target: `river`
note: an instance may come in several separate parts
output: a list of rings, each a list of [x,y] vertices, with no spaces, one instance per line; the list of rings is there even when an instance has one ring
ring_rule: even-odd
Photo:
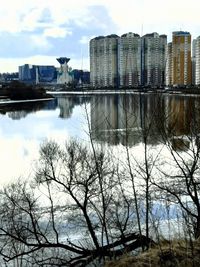
[[[35,166],[35,162],[38,158],[40,144],[46,140],[54,140],[62,144],[71,138],[75,138],[82,142],[89,142],[88,125],[88,118],[91,131],[91,136],[96,143],[116,148],[125,146],[134,147],[139,151],[143,138],[144,131],[149,127],[148,138],[148,143],[152,146],[156,148],[162,140],[161,135],[160,128],[167,126],[167,130],[168,136],[173,144],[174,149],[185,151],[190,146],[190,142],[186,137],[191,134],[192,121],[198,130],[200,127],[200,97],[196,96],[145,94],[132,94],[124,95],[116,94],[114,95],[74,96],[64,95],[56,95],[54,100],[37,103],[31,103],[2,106],[0,106],[0,148],[1,184],[4,185],[22,177],[26,179],[30,178],[34,172]]]

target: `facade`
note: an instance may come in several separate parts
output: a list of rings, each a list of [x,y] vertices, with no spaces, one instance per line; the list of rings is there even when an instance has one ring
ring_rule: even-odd
[[[90,84],[90,72],[85,70],[73,69],[72,72],[72,76],[74,84],[77,85],[88,84],[86,85]]]
[[[32,65],[28,64],[24,64],[26,65],[19,66],[19,80],[24,81],[34,81],[36,76],[36,75],[34,76]]]
[[[123,34],[118,40],[118,63],[119,83],[120,87],[129,86],[139,86],[141,83],[141,39],[139,35],[134,33],[126,33],[128,34]]]
[[[105,37],[104,36],[100,36],[90,40],[90,84],[94,87],[114,87],[118,86],[118,61],[117,63],[118,57],[117,58],[118,50],[118,36],[113,34],[114,35],[109,35]]]
[[[142,38],[142,53],[141,51],[142,65],[141,67],[142,69],[141,73],[142,77],[141,82],[143,86],[163,86],[165,83],[166,56],[167,38],[167,36],[165,35],[159,35],[159,34],[154,32],[154,33],[144,35]]]
[[[165,83],[166,57],[167,35],[159,35],[156,33],[148,34],[140,38],[139,34],[131,33],[127,33],[119,37],[117,35],[101,36],[95,38],[90,41],[90,84],[94,87],[136,87],[141,85],[144,86],[163,86]]]
[[[200,85],[200,36],[194,41],[196,41],[195,44],[195,83],[196,85]]]
[[[165,73],[166,79],[166,85],[168,86],[172,85],[172,74],[173,70],[172,65],[172,42],[170,42],[169,44],[168,42],[167,49],[167,54],[166,69],[166,75]]]
[[[195,85],[196,83],[196,45],[197,41],[195,38],[192,43],[192,84]]]
[[[172,39],[172,66],[173,70],[172,75],[172,85],[175,86],[182,86],[191,85],[192,83],[192,73],[191,52],[191,36],[189,32],[179,31],[175,31],[177,32],[173,32]]]
[[[26,65],[19,66],[19,80],[24,82],[31,83],[50,83],[55,81],[56,79],[56,68],[53,66],[48,66],[36,65],[24,64]]]

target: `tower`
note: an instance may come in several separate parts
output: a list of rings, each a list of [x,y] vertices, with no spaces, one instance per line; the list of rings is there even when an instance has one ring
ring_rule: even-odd
[[[166,68],[166,85],[168,86],[172,85],[172,71],[173,73],[172,64],[172,42],[170,42],[169,44],[168,42],[167,49],[167,53]]]
[[[142,63],[141,67],[142,71],[142,85],[147,86],[163,86],[165,83],[166,56],[167,38],[167,36],[165,35],[159,35],[159,34],[155,32],[153,33],[147,34],[142,37],[142,52],[141,50]]]
[[[71,58],[63,57],[59,57],[61,58],[57,58],[57,60],[60,64],[60,67],[57,74],[57,83],[60,84],[66,84],[72,81],[72,78],[69,71],[68,63],[70,59]]]
[[[200,84],[200,36],[198,37],[197,38],[195,44],[195,52],[194,50],[195,54],[195,84],[199,86]]]
[[[179,31],[174,31],[172,37],[172,70],[173,68],[172,75],[172,84],[177,86],[190,85],[192,82],[192,73],[191,52],[191,35],[189,32]]]
[[[139,35],[134,33],[128,32],[130,33],[124,34],[119,38],[118,43],[118,72],[119,74],[120,86],[139,86],[141,83],[141,39]]]
[[[90,81],[92,86],[97,87],[114,87],[118,85],[118,77],[117,68],[118,64],[117,60],[118,44],[118,36],[114,34],[106,36],[101,36],[94,38],[90,40]]]

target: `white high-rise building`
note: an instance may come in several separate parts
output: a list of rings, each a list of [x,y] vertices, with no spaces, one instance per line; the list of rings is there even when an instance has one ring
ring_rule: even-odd
[[[90,82],[92,86],[97,87],[114,87],[118,86],[118,71],[117,66],[118,66],[117,62],[118,42],[118,36],[113,34],[105,37],[104,36],[100,36],[90,40]]]
[[[118,65],[119,81],[120,81],[119,85],[123,87],[124,86],[139,86],[141,83],[141,39],[139,35],[134,33],[126,33],[128,34],[123,34],[118,40]]]
[[[200,36],[194,41],[196,41],[195,44],[195,83],[196,85],[200,85]]]
[[[192,84],[195,85],[196,83],[196,44],[197,40],[195,38],[192,43]]]
[[[172,85],[172,77],[173,73],[172,58],[172,42],[170,42],[169,44],[168,42],[167,49],[167,53],[166,66],[166,70],[165,74],[166,78],[166,85],[168,86]]]
[[[166,59],[167,35],[158,35],[157,33],[147,34],[141,38],[138,34],[132,33],[127,33],[119,37],[116,35],[110,35],[105,37],[101,36],[95,38],[90,41],[90,82],[93,87],[125,87],[142,85],[143,86],[163,86],[165,83]]]
[[[159,34],[154,32],[154,33],[144,35],[142,38],[142,85],[147,86],[161,86],[165,84],[165,79],[166,59],[167,37],[166,35],[159,35]]]

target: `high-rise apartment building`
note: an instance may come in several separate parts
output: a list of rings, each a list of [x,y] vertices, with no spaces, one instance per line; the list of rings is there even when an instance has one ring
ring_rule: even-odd
[[[138,34],[132,33],[127,33],[119,37],[116,35],[110,35],[105,37],[101,36],[95,38],[90,41],[90,82],[93,87],[115,87],[122,86],[120,87],[141,86],[163,86],[165,83],[166,55],[167,37],[166,35],[158,35],[158,33],[146,34],[141,38]]]
[[[128,34],[123,34],[118,40],[118,62],[119,84],[121,86],[139,86],[141,83],[141,39],[139,35],[134,33],[126,33]]]
[[[166,65],[166,74],[165,72],[166,80],[166,84],[167,86],[172,85],[172,75],[173,71],[172,62],[172,42],[170,42],[169,44],[168,42],[167,49]]]
[[[113,87],[118,86],[118,61],[117,63],[118,57],[118,36],[113,34],[105,37],[104,36],[100,36],[90,40],[90,82],[92,86],[97,87]]]
[[[192,43],[192,84],[195,85],[196,83],[196,45],[197,41],[195,38]]]
[[[142,55],[141,53],[142,61],[142,85],[147,86],[160,86],[164,85],[165,81],[166,58],[167,36],[165,35],[159,35],[159,34],[154,32],[154,33],[144,35],[142,38]]]
[[[191,52],[191,35],[189,32],[179,31],[174,31],[172,37],[172,66],[173,70],[172,75],[172,85],[182,86],[185,85],[190,85],[192,82],[192,73]]]
[[[195,41],[195,46],[194,50],[195,56],[195,83],[196,85],[200,85],[200,35]]]

